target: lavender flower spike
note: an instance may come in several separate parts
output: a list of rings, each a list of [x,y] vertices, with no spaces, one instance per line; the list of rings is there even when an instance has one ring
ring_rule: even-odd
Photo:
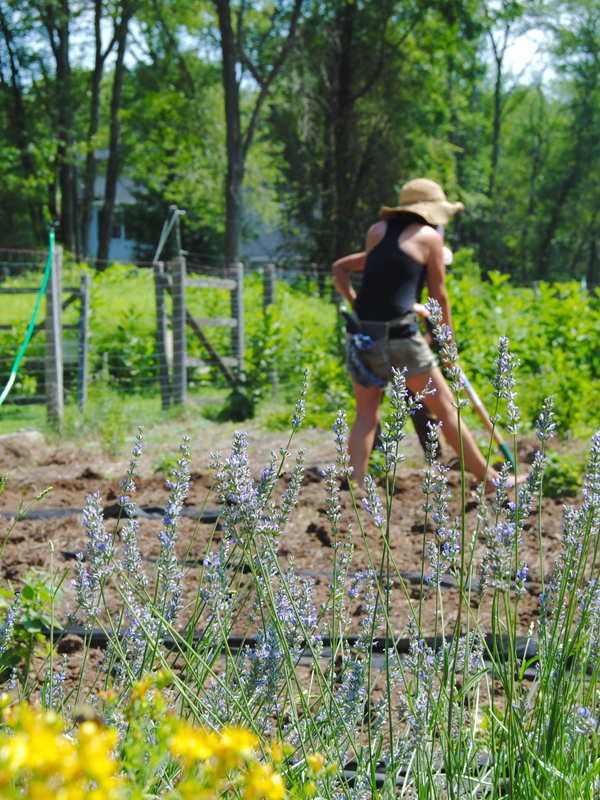
[[[292,427],[295,429],[301,427],[303,421],[305,417],[305,399],[308,392],[308,388],[310,372],[308,368],[305,368],[301,387],[292,418]]]
[[[386,521],[383,516],[383,510],[380,498],[377,493],[377,488],[372,476],[368,475],[365,478],[365,482],[366,496],[363,500],[367,512],[373,516],[375,526],[380,530],[385,527]]]
[[[16,612],[19,606],[20,599],[17,595],[12,602],[8,610],[6,619],[0,627],[0,653],[6,652],[6,651],[10,646],[14,632],[14,625],[16,616]]]
[[[347,435],[348,431],[347,416],[345,410],[340,410],[337,414],[336,419],[333,425],[333,430],[335,434],[335,442],[338,455],[336,461],[340,468],[340,475],[348,478],[354,469],[348,465],[350,460],[348,453]]]
[[[177,468],[173,473],[172,480],[167,481],[167,487],[171,490],[163,519],[165,528],[157,537],[161,545],[158,561],[159,589],[157,598],[159,607],[164,608],[165,619],[169,622],[173,622],[178,616],[181,609],[182,583],[182,574],[179,569],[175,552],[175,545],[178,535],[178,528],[181,510],[189,490],[190,462],[190,440],[188,436],[183,436],[183,442],[180,446],[181,455],[177,462]]]
[[[554,421],[554,400],[552,395],[544,400],[542,410],[536,422],[536,436],[541,441],[546,441],[554,436],[556,425]]]
[[[495,375],[491,382],[494,387],[494,395],[501,399],[506,399],[510,401],[514,399],[515,377],[514,372],[521,362],[515,355],[509,351],[509,339],[505,336],[501,336],[499,340],[498,348],[498,357],[496,363]]]

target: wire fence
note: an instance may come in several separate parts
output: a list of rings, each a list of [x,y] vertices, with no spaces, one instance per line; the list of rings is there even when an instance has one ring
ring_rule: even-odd
[[[298,276],[285,265],[278,267],[260,261],[227,269],[220,265],[185,259],[183,304],[177,312],[172,288],[178,260],[160,267],[165,283],[157,283],[158,264],[149,269],[147,263],[116,265],[102,273],[69,262],[62,268],[60,295],[60,325],[62,333],[60,363],[64,404],[86,410],[89,398],[106,403],[110,393],[165,407],[188,399],[198,402],[220,402],[237,385],[243,373],[244,341],[243,276],[270,275],[269,304],[275,302],[274,277],[296,283]],[[0,382],[6,382],[31,317],[48,252],[0,250],[0,264],[6,265],[0,279]],[[49,340],[47,328],[48,298],[43,300],[32,340],[25,354],[14,385],[6,401],[7,407],[46,406],[50,417],[55,415],[48,383]],[[181,356],[181,330],[184,334],[184,350]],[[2,408],[0,419],[11,411]],[[312,289],[303,279],[307,292]]]

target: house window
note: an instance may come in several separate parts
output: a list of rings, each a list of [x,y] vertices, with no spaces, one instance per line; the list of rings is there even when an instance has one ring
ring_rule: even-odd
[[[111,239],[119,239],[123,238],[122,235],[122,226],[120,222],[113,222],[112,226]]]

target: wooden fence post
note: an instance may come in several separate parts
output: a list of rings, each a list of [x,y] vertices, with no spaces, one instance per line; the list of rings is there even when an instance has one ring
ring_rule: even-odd
[[[275,305],[275,265],[271,263],[264,266],[263,271],[263,301],[264,311],[266,312],[269,306]],[[269,363],[268,378],[274,392],[277,392],[278,386],[278,373],[276,356],[272,356]]]
[[[172,317],[173,339],[173,405],[182,405],[186,402],[187,390],[186,359],[186,304],[185,299],[186,289],[185,285],[186,275],[186,260],[182,255],[171,264],[172,278],[172,287],[173,313]]]
[[[275,304],[275,265],[271,263],[265,265],[263,269],[263,304],[265,309],[269,306]]]
[[[164,274],[164,266],[163,261],[153,264],[155,287],[157,327],[157,345],[159,365],[159,380],[162,403],[162,409],[165,410],[169,408],[171,401],[171,388],[169,378],[169,373],[167,353],[167,317],[164,299],[164,290],[168,282],[168,276]]]
[[[89,334],[90,300],[90,274],[84,273],[81,279],[80,290],[81,304],[80,308],[79,327],[78,366],[77,399],[78,405],[81,411],[85,412],[87,403],[88,389]]]
[[[46,397],[48,417],[50,423],[61,426],[64,418],[63,371],[62,328],[62,274],[63,252],[62,247],[57,246],[54,250],[51,273],[46,292],[46,350],[45,365]]]
[[[231,316],[237,320],[237,325],[232,328],[231,336],[232,342],[232,356],[238,360],[238,375],[243,377],[245,370],[245,342],[244,309],[243,293],[244,283],[244,266],[242,262],[234,262],[231,266],[232,277],[236,280],[236,288],[231,291]]]

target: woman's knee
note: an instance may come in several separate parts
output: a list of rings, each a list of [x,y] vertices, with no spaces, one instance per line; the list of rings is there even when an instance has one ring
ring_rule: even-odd
[[[378,406],[376,409],[368,408],[363,409],[362,411],[357,408],[355,426],[356,426],[364,430],[373,430],[377,427],[380,417]]]

